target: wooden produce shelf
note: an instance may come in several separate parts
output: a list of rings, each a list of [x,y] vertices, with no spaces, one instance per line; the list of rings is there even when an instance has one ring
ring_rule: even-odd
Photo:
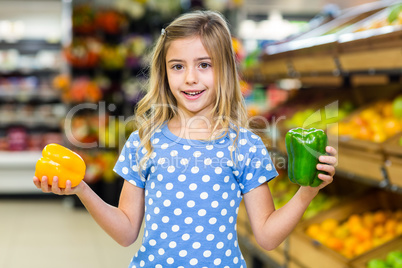
[[[402,133],[398,134],[384,143],[384,150],[386,157],[386,163],[385,168],[389,177],[390,183],[398,187],[402,187],[402,145],[398,143],[400,143],[400,139],[402,139]]]
[[[295,260],[303,266],[311,268],[349,268],[363,259],[367,259],[367,256],[374,256],[380,252],[383,252],[385,247],[388,247],[388,242],[372,249],[364,253],[353,258],[347,258],[339,253],[329,248],[317,241],[309,237],[305,232],[308,226],[321,223],[326,219],[331,218],[342,222],[348,219],[351,214],[362,214],[369,211],[373,212],[379,209],[390,210],[402,209],[402,196],[381,191],[369,193],[359,198],[357,198],[327,211],[321,213],[316,216],[306,220],[300,223],[290,237],[290,243],[289,254],[291,259]],[[399,235],[389,242],[396,243],[402,238]]]

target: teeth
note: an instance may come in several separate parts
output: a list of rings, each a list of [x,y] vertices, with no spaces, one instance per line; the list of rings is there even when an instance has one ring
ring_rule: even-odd
[[[190,93],[186,92],[184,93],[191,96],[194,96],[199,94],[203,91],[199,91],[198,92],[194,92]]]

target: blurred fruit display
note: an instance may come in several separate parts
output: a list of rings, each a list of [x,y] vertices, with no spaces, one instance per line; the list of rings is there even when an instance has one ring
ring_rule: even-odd
[[[99,60],[99,55],[101,52],[102,47],[101,43],[97,40],[93,38],[74,38],[73,42],[69,46],[64,49],[64,54],[66,59],[71,66],[78,68],[90,68],[94,67],[98,64]]]
[[[402,267],[402,251],[400,250],[395,250],[388,253],[385,259],[373,259],[368,262],[367,267],[368,268],[398,268]]]
[[[340,253],[348,258],[352,258],[381,245],[401,235],[402,235],[402,210],[391,211],[385,210],[379,210],[366,212],[362,214],[354,214],[344,221],[340,221],[335,219],[330,218],[326,219],[320,223],[310,225],[306,230],[306,234],[326,246]]]
[[[339,135],[356,139],[365,140],[380,143],[402,131],[402,119],[399,117],[400,101],[399,97],[392,101],[388,100],[379,101],[366,107],[355,113],[345,121],[340,122],[338,127]]]
[[[376,29],[387,26],[398,25],[402,25],[402,4],[397,4],[395,5],[390,7],[382,12],[378,15],[374,15],[374,18],[370,19],[366,22],[359,28],[355,30],[355,32],[359,32],[368,30],[372,29]]]

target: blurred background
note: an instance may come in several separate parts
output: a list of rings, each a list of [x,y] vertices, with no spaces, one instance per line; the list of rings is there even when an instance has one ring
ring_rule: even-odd
[[[350,267],[355,268],[402,267],[402,1],[334,0],[96,0],[89,1],[61,0],[0,0],[0,267],[8,268],[85,267],[126,267],[140,245],[140,241],[127,248],[120,247],[98,227],[75,196],[64,197],[41,193],[32,183],[36,163],[44,146],[50,143],[59,143],[79,153],[88,165],[84,180],[109,204],[117,205],[123,181],[112,170],[124,141],[135,128],[133,123],[134,107],[144,95],[148,73],[147,66],[151,49],[162,28],[180,14],[194,9],[208,9],[220,11],[230,23],[233,44],[238,62],[242,88],[252,129],[263,138],[280,176],[269,183],[277,209],[283,206],[298,189],[288,180],[284,136],[289,129],[297,127],[317,127],[327,132],[329,143],[339,151],[336,180],[313,200],[302,220],[286,241],[273,251],[267,252],[261,249],[253,238],[244,205],[240,207],[238,219],[239,244],[249,267],[332,268]]]

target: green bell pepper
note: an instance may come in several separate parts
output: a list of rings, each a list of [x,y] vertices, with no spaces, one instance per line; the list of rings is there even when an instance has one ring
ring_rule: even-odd
[[[312,128],[308,129],[296,128],[288,131],[285,138],[286,148],[288,155],[288,176],[291,181],[302,186],[309,186],[316,187],[320,185],[322,181],[318,178],[318,174],[325,173],[317,170],[316,166],[319,162],[318,158],[326,153],[327,140],[327,136],[323,130]]]

